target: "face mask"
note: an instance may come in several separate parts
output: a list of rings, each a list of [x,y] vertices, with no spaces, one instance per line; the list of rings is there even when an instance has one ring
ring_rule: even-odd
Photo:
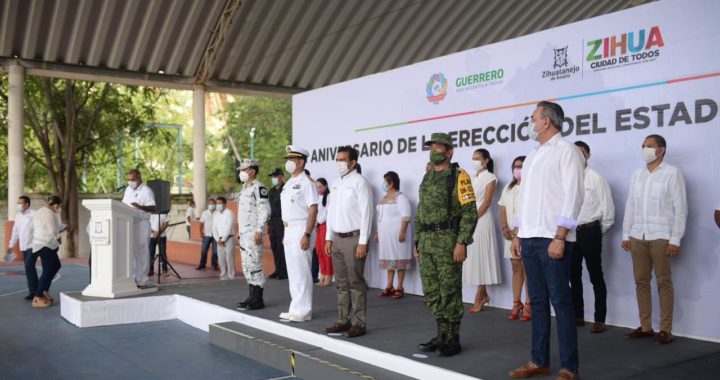
[[[249,176],[246,172],[242,171],[241,171],[239,175],[239,177],[240,181],[244,183],[249,181]]]
[[[513,178],[517,181],[521,180],[521,178],[522,168],[514,168],[513,171]]]
[[[444,162],[446,158],[445,154],[433,151],[431,151],[430,154],[430,160],[433,165],[438,165]]]
[[[386,192],[387,193],[389,189],[389,186],[387,182],[383,182],[382,186],[383,192]]]
[[[59,207],[56,212],[58,215],[61,215],[62,211],[61,207],[60,209]]]
[[[208,207],[208,208],[210,211],[214,211],[216,209],[216,205],[212,204],[211,203]]]
[[[479,160],[473,160],[472,162],[472,166],[475,171],[479,171],[483,170],[485,166],[483,162]]]
[[[656,153],[656,148],[649,148],[647,147],[642,149],[642,158],[644,159],[646,163],[649,163],[653,161],[657,158]]]
[[[528,125],[529,133],[528,131],[530,139],[537,141],[540,133],[535,130],[535,124],[534,122],[530,122]]]
[[[294,173],[296,169],[296,164],[294,161],[288,160],[285,164],[285,170],[290,173]]]
[[[279,179],[277,178],[273,178],[272,177],[271,182],[273,186],[277,186],[279,183]]]
[[[16,212],[18,213],[22,213],[24,211],[23,206],[24,205],[18,204],[16,206]]]
[[[336,167],[339,174],[339,175],[343,176],[344,175],[348,172],[348,164],[347,162],[339,161],[340,162],[336,162]]]
[[[137,189],[138,185],[139,185],[137,181],[128,181],[128,186],[132,189],[134,190]]]
[[[216,209],[217,207],[217,211],[222,212],[224,209],[224,205],[222,204],[217,204]]]

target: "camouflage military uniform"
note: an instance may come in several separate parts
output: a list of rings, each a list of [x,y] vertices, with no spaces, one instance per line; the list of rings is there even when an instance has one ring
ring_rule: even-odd
[[[457,243],[470,245],[477,220],[476,202],[469,174],[452,163],[449,167],[439,172],[431,170],[425,174],[419,190],[419,200],[415,219],[416,233],[416,246],[420,257],[419,262],[422,285],[427,304],[438,323],[438,337],[458,336],[460,324],[464,309],[462,301],[462,262],[456,263],[453,258],[454,248]],[[451,177],[455,171],[455,178],[452,183],[452,192],[449,191]],[[433,140],[438,135],[445,134],[433,134]]]
[[[261,182],[256,179],[251,182],[244,185],[243,189],[239,193],[237,197],[238,205],[238,217],[239,239],[243,272],[248,284],[262,287],[265,280],[263,273],[262,260],[262,244],[258,245],[255,241],[255,234],[263,232],[265,224],[268,220],[270,215],[270,208],[267,189]]]

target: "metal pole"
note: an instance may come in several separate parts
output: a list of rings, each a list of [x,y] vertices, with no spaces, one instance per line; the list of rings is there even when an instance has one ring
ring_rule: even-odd
[[[254,159],[254,141],[255,127],[252,127],[250,130],[250,159]]]

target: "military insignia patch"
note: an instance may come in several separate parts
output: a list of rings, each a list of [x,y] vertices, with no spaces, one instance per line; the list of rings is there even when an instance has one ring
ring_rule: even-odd
[[[458,200],[461,205],[476,201],[471,179],[469,175],[464,171],[460,171],[458,176],[457,189]]]
[[[266,188],[265,187],[261,187],[260,186],[259,191],[260,198],[265,199],[269,198],[268,197],[268,192]]]

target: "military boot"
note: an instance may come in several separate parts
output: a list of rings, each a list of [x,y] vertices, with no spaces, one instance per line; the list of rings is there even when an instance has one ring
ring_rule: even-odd
[[[419,344],[417,347],[420,351],[427,352],[434,352],[442,345],[443,339],[445,335],[443,331],[443,320],[439,319],[436,319],[437,335],[428,342]]]
[[[257,310],[262,309],[265,307],[263,299],[263,288],[259,286],[254,286],[254,295],[252,299],[250,301],[247,306],[247,310]]]
[[[459,320],[454,322],[449,322],[448,333],[443,343],[439,349],[440,356],[452,356],[460,353],[462,350],[460,343],[459,331],[460,329],[460,324]]]
[[[249,285],[248,290],[249,294],[246,300],[238,303],[236,309],[239,310],[243,310],[247,309],[248,305],[252,299],[254,294],[254,290],[253,285]]]

